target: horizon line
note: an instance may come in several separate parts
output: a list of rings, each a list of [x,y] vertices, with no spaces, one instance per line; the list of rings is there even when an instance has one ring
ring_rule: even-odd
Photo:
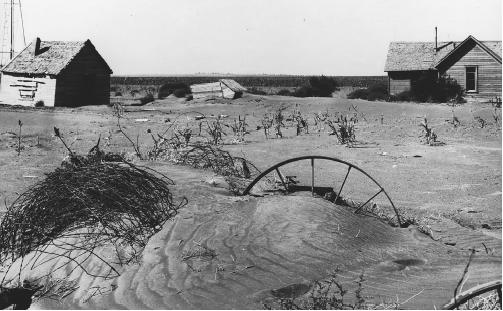
[[[387,76],[386,72],[380,75],[378,74],[348,74],[344,75],[324,74],[288,74],[266,73],[197,73],[175,74],[163,74],[133,73],[122,73],[112,74],[111,76],[121,77],[122,76],[134,76],[157,77],[178,77],[199,76],[203,77],[210,76],[231,76],[235,77],[242,76],[319,76],[342,77],[368,77]]]

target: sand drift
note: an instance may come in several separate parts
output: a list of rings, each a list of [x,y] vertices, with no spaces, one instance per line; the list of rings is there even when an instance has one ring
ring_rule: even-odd
[[[399,302],[402,308],[438,308],[450,299],[467,261],[468,252],[433,240],[412,226],[405,228],[393,227],[377,218],[353,213],[353,208],[335,204],[306,192],[284,195],[279,194],[260,197],[245,196],[241,197],[232,196],[225,188],[224,181],[217,178],[210,183],[201,181],[206,179],[201,171],[183,167],[169,166],[164,168],[177,183],[173,188],[174,193],[188,197],[190,202],[149,241],[139,262],[124,267],[117,278],[106,280],[67,269],[57,269],[62,262],[52,262],[23,273],[23,277],[29,278],[54,272],[55,276],[69,275],[77,289],[60,302],[48,299],[38,300],[34,308],[73,309],[253,309],[262,308],[263,304],[281,297],[301,296],[307,293],[315,280],[324,279],[335,270],[342,285],[350,291],[361,274],[364,274],[363,293],[369,300]],[[501,277],[501,258],[478,253],[471,264],[472,273],[465,285],[465,289]],[[86,269],[97,273],[107,267],[101,260],[91,259],[84,263]],[[107,257],[114,253],[103,249],[101,255]]]
[[[205,198],[182,212],[149,242],[140,265],[128,267],[110,286],[115,289],[84,302],[91,293],[86,288],[99,285],[101,281],[83,276],[78,282],[82,287],[60,305],[42,301],[40,307],[61,308],[152,308],[223,309],[238,308],[242,309],[259,308],[280,289],[295,284],[309,286],[313,280],[325,278],[336,267],[340,268],[340,278],[349,289],[363,270],[365,276],[364,293],[377,299],[403,302],[420,292],[401,307],[411,308],[431,308],[440,306],[451,298],[453,290],[466,263],[467,253],[434,241],[413,229],[393,228],[376,219],[355,214],[346,207],[335,205],[322,199],[305,196],[277,196],[234,202],[222,196],[209,193]],[[501,276],[500,259],[480,255],[474,260],[472,269],[478,272],[471,275],[465,288]],[[220,202],[209,206],[204,202]]]

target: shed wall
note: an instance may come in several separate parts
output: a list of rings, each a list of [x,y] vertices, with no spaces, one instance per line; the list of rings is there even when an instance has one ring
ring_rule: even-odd
[[[2,73],[0,88],[0,100],[2,104],[28,106],[34,106],[39,101],[43,101],[45,106],[52,107],[55,103],[56,83],[56,79],[48,76],[44,77],[31,77],[27,76]]]
[[[392,96],[402,92],[410,90],[413,83],[413,80],[418,78],[421,72],[411,71],[395,71],[391,72],[388,72],[389,82],[389,92]]]
[[[411,79],[396,79],[390,78],[390,89],[389,93],[393,95],[406,91],[410,90],[411,86]]]
[[[222,98],[222,92],[220,91],[216,92],[204,92],[192,93],[194,99],[207,98]]]
[[[110,74],[106,65],[96,51],[91,47],[87,47],[80,51],[68,66],[58,77],[55,104],[57,106],[68,106],[72,107],[90,105],[108,105],[110,96]]]
[[[212,82],[214,83],[209,83],[192,85],[190,86],[192,95],[194,99],[207,98],[219,98],[223,97],[222,87],[220,82]]]

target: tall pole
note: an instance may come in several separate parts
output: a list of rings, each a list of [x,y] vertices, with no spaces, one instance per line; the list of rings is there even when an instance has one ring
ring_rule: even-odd
[[[10,31],[11,29],[10,38],[10,59],[12,59],[14,55],[14,0],[10,0],[10,25],[11,23]]]
[[[438,52],[438,46],[437,31],[437,27],[435,27],[435,52]]]

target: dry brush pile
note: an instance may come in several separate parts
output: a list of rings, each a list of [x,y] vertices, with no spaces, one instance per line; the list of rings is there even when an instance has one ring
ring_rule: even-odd
[[[46,279],[58,270],[63,269],[68,277],[76,268],[91,276],[108,279],[119,275],[118,267],[138,259],[149,238],[162,229],[164,223],[175,216],[178,210],[186,204],[186,198],[176,202],[170,189],[173,181],[159,172],[124,161],[121,156],[108,154],[101,151],[98,144],[85,156],[77,156],[70,150],[70,159],[18,197],[7,209],[0,222],[0,270],[2,277],[0,281],[0,293],[10,292],[21,285],[21,273],[52,262],[52,269],[36,280]],[[104,268],[98,270],[87,265],[92,260],[99,260]]]

